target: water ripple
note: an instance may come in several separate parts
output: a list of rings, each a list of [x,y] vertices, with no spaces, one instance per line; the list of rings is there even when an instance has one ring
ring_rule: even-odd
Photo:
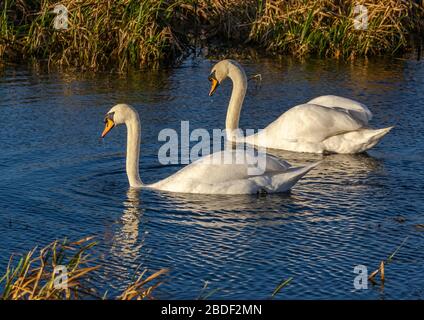
[[[245,128],[263,127],[288,108],[322,94],[335,93],[365,101],[374,112],[373,126],[380,127],[396,124],[396,128],[382,142],[366,155],[312,155],[273,150],[268,152],[297,165],[323,160],[322,164],[304,177],[289,194],[261,196],[216,196],[161,193],[148,190],[137,191],[129,189],[124,169],[125,131],[117,129],[104,141],[99,141],[103,115],[112,104],[123,101],[134,104],[142,116],[142,137],[141,174],[144,181],[153,182],[174,173],[180,166],[161,166],[157,159],[157,133],[164,128],[178,128],[181,120],[190,120],[190,128],[219,128],[223,126],[230,90],[230,84],[223,84],[220,93],[211,98],[207,95],[209,83],[205,79],[213,62],[205,60],[186,64],[181,68],[161,72],[135,73],[122,78],[115,75],[34,74],[26,69],[7,69],[0,80],[1,108],[9,120],[3,124],[0,187],[0,267],[4,268],[10,253],[18,253],[63,237],[75,239],[95,234],[99,242],[98,256],[105,264],[98,275],[98,289],[113,291],[123,289],[138,267],[154,270],[171,268],[169,279],[156,290],[159,298],[197,298],[207,280],[207,290],[218,289],[211,298],[252,298],[267,299],[282,280],[293,277],[293,281],[279,293],[278,298],[363,299],[423,299],[424,232],[419,226],[423,224],[422,211],[424,207],[423,138],[423,116],[421,102],[424,98],[423,62],[393,60],[357,61],[348,64],[318,60],[311,60],[303,64],[290,59],[279,62],[270,60],[244,61],[248,74],[261,73],[264,80],[259,90],[249,89],[241,119],[241,126]],[[405,245],[387,267],[385,288],[377,286],[361,291],[353,288],[354,266],[364,264],[372,271],[405,240]]]

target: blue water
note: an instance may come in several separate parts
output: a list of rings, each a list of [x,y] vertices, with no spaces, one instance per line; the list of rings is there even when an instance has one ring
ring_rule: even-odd
[[[139,265],[153,272],[162,268],[171,269],[166,281],[155,292],[156,298],[177,299],[196,298],[202,294],[212,293],[211,298],[268,299],[279,282],[292,277],[293,281],[275,297],[282,299],[422,299],[424,295],[424,230],[423,225],[424,193],[424,61],[379,59],[346,63],[322,60],[300,61],[289,59],[279,61],[267,59],[241,61],[249,75],[261,73],[263,80],[259,88],[251,81],[241,118],[241,128],[262,128],[290,107],[324,94],[336,94],[356,99],[367,104],[374,113],[373,127],[397,126],[373,151],[363,155],[314,155],[271,151],[295,165],[323,159],[322,164],[298,183],[290,194],[261,196],[199,196],[129,190],[125,170],[125,128],[115,128],[103,142],[98,138],[103,128],[103,115],[117,102],[126,102],[136,106],[142,121],[141,175],[148,184],[178,171],[179,166],[162,166],[157,159],[159,131],[165,128],[179,129],[181,120],[190,120],[190,128],[223,128],[232,83],[224,83],[213,97],[208,97],[209,84],[207,77],[214,60],[187,60],[179,68],[148,72],[132,72],[125,76],[113,74],[82,74],[44,71],[23,67],[5,67],[0,74],[0,151],[0,269],[4,270],[10,256],[64,237],[75,240],[94,234],[99,242],[96,253],[104,266],[96,275],[99,291],[108,290],[112,296],[127,285]],[[355,265],[366,265],[373,272],[406,238],[405,244],[386,267],[386,285],[369,286],[367,290],[356,290],[353,286]]]

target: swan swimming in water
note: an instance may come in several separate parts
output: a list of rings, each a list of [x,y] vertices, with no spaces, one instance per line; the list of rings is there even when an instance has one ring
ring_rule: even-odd
[[[127,131],[126,171],[130,186],[134,188],[145,188],[173,192],[207,194],[245,194],[285,192],[292,188],[295,183],[319,163],[316,163],[301,167],[293,167],[289,164],[274,157],[264,154],[266,162],[263,172],[256,174],[250,174],[251,164],[255,162],[255,158],[242,150],[226,150],[207,155],[188,165],[169,177],[152,184],[143,184],[139,175],[140,129],[140,122],[138,112],[128,104],[118,104],[111,108],[104,119],[105,127],[101,137],[105,137],[111,129],[120,124],[126,124]],[[244,157],[243,163],[232,161],[231,163],[223,162],[222,159],[234,159],[238,157]],[[220,160],[217,164],[216,159]]]
[[[299,152],[320,153],[342,153],[346,154],[361,153],[375,146],[393,127],[378,129],[368,128],[368,123],[372,117],[371,111],[363,104],[347,98],[330,95],[317,97],[307,103],[296,106],[288,110],[259,133],[245,137],[241,137],[235,132],[238,128],[241,109],[247,88],[247,82],[246,75],[243,69],[235,60],[222,60],[213,66],[209,79],[212,85],[209,95],[213,95],[218,86],[228,77],[233,81],[233,88],[227,112],[226,123],[227,132],[234,132],[227,137],[232,141],[243,142],[261,147]]]

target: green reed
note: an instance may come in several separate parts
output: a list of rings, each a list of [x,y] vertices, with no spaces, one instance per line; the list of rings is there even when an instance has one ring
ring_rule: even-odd
[[[20,62],[28,60],[46,61],[50,67],[61,66],[85,70],[114,69],[123,73],[128,67],[157,67],[162,64],[170,64],[190,53],[194,47],[203,46],[214,48],[218,51],[224,48],[245,47],[264,48],[268,51],[303,56],[311,54],[328,57],[345,58],[383,54],[396,54],[409,48],[409,37],[424,34],[424,5],[418,1],[384,0],[343,1],[323,0],[291,0],[287,1],[269,0],[66,0],[44,0],[40,1],[20,0],[1,0],[0,5],[0,62]],[[365,5],[368,10],[368,30],[356,30],[354,26],[354,7],[359,4]],[[55,30],[52,23],[57,16],[53,10],[60,3],[68,9],[68,28],[64,30]]]

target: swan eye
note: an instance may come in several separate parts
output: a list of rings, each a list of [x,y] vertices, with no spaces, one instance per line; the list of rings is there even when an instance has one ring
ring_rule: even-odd
[[[106,114],[106,115],[104,119],[105,127],[101,135],[102,138],[104,138],[111,129],[115,127],[114,116],[114,112],[113,112]]]
[[[114,112],[110,112],[112,113],[107,113],[104,119],[104,120],[105,125],[108,121],[109,120],[115,121],[114,120]]]
[[[209,75],[208,79],[210,82],[214,80],[216,80],[217,81],[215,73],[215,71],[214,71]]]

